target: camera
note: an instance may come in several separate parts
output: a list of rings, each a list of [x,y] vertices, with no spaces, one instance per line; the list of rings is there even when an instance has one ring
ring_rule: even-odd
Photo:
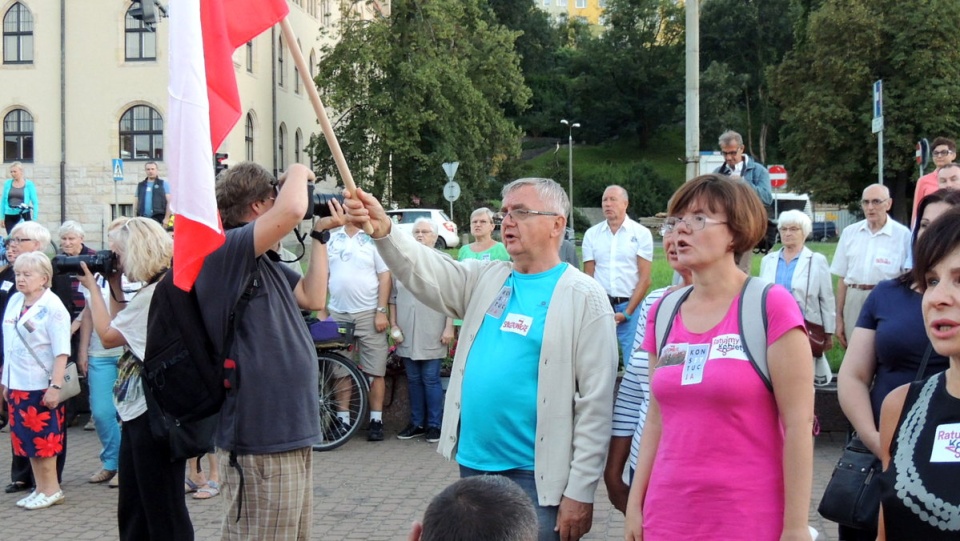
[[[55,275],[72,274],[83,274],[80,264],[82,262],[86,264],[91,273],[99,273],[103,276],[108,276],[113,274],[117,267],[118,259],[116,254],[109,250],[102,250],[90,255],[85,255],[69,256],[61,254],[55,256],[51,261],[53,273]]]
[[[322,218],[332,216],[328,206],[328,202],[335,199],[343,205],[344,199],[343,195],[330,193],[314,193],[314,186],[312,183],[307,185],[309,205],[303,220],[309,220],[315,217]]]

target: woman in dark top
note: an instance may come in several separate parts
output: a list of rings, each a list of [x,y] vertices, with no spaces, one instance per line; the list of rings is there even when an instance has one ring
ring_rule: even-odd
[[[878,539],[895,541],[922,539],[926,541],[953,540],[960,538],[960,450],[960,334],[960,286],[956,273],[960,263],[960,209],[952,209],[935,222],[915,247],[913,277],[922,295],[922,308],[925,331],[937,353],[949,356],[949,368],[924,380],[901,386],[889,393],[883,403],[880,424],[881,454],[885,470],[880,477],[882,509]]]
[[[879,283],[869,296],[860,314],[838,375],[838,397],[842,410],[864,444],[879,458],[882,453],[879,429],[880,409],[884,399],[892,390],[916,379],[923,358],[930,343],[925,333],[922,319],[920,285],[909,272],[900,277]],[[913,242],[924,233],[922,228],[932,222],[939,215],[960,204],[960,193],[942,190],[925,197],[918,208],[919,219]],[[840,526],[840,540],[876,539],[876,530],[864,531]],[[948,358],[933,352],[924,373],[928,376],[947,370]]]

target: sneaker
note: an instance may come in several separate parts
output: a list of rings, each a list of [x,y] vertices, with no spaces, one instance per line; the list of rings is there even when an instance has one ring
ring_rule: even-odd
[[[95,426],[93,419],[92,418],[84,425],[83,430],[86,431],[93,431],[96,429]]]
[[[25,504],[22,508],[29,510],[34,510],[46,508],[53,505],[62,504],[64,501],[64,492],[61,490],[49,496],[42,493],[37,493],[37,495]]]
[[[333,417],[324,433],[324,441],[337,441],[349,432],[351,425],[344,422],[338,417]]]
[[[116,474],[116,470],[111,470],[101,469],[100,471],[93,475],[88,479],[88,483],[97,484],[106,482],[112,480]]]
[[[119,486],[119,475],[116,475],[109,481],[108,486],[110,488],[118,488]]]
[[[401,440],[406,440],[414,438],[422,435],[426,432],[423,426],[418,426],[411,423],[398,434],[397,438]]]
[[[439,427],[428,427],[425,433],[426,433],[425,440],[429,443],[435,443],[440,441],[441,435],[441,431]]]
[[[383,441],[384,437],[383,425],[382,421],[371,420],[369,424],[368,431],[368,441]]]
[[[17,501],[16,504],[17,506],[22,508],[32,500],[38,494],[35,490],[27,496]]]

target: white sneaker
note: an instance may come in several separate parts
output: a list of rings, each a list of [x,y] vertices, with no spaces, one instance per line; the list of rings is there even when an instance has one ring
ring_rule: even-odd
[[[53,494],[48,496],[42,493],[38,493],[36,497],[29,501],[24,505],[24,509],[31,510],[43,509],[51,506],[63,503],[65,498],[63,491],[61,490]]]
[[[27,496],[17,501],[16,504],[19,507],[23,507],[28,503],[38,494],[36,490],[32,492]]]

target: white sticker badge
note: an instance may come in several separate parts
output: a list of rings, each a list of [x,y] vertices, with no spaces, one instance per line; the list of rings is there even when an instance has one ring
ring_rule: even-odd
[[[684,364],[681,384],[684,385],[698,384],[702,382],[704,370],[710,348],[710,344],[697,344],[689,346],[687,355]]]
[[[8,292],[11,288],[13,286],[13,282],[5,281],[0,284],[0,289],[4,292]]]
[[[935,431],[930,463],[960,463],[960,423],[953,423],[938,426]]]
[[[526,336],[531,328],[533,321],[532,317],[512,313],[508,313],[501,327],[501,331],[514,333]]]
[[[512,293],[512,287],[504,285],[488,309],[486,314],[496,319],[500,319],[510,300]]]

